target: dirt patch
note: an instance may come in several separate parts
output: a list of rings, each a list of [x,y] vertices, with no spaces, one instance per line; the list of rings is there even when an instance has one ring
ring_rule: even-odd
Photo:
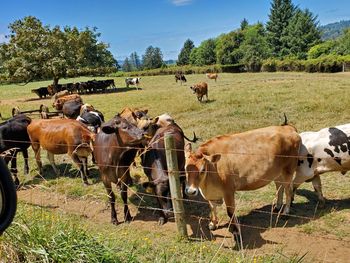
[[[297,255],[300,257],[305,254],[306,261],[315,262],[347,262],[350,251],[350,245],[349,241],[342,241],[331,235],[324,236],[313,234],[306,234],[297,229],[297,223],[299,219],[290,219],[286,221],[281,220],[277,225],[271,228],[268,227],[271,216],[266,213],[260,213],[256,210],[247,215],[239,217],[242,231],[243,244],[246,253],[253,254],[257,256],[262,255],[279,253],[275,251],[282,251],[289,256]],[[31,187],[26,189],[22,189],[17,193],[20,201],[45,208],[57,210],[61,212],[79,215],[92,221],[96,224],[110,224],[110,211],[106,204],[100,201],[85,199],[73,199],[57,193],[45,191],[38,187]],[[207,226],[208,222],[206,217],[201,217],[200,215],[187,218],[188,226],[188,232],[191,239],[199,240],[203,239],[210,240],[230,249],[235,248],[236,244],[227,228],[227,217],[222,217],[219,229],[215,231],[208,231]],[[148,209],[139,208],[131,204],[130,206],[131,213],[134,217],[133,221],[130,225],[132,228],[156,231],[161,233],[165,233],[170,231],[175,232],[176,226],[172,218],[169,222],[162,226],[158,226],[157,221],[158,218],[157,213]],[[268,207],[260,209],[267,212]],[[119,212],[118,219],[123,218]],[[122,210],[119,204],[118,211]]]

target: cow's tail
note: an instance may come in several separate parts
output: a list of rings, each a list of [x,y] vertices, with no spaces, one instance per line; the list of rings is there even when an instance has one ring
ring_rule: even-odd
[[[281,126],[289,125],[288,124],[288,122],[286,114],[284,112],[284,122]]]
[[[193,131],[194,136],[193,139],[190,139],[185,136],[185,134],[183,134],[184,137],[187,141],[192,142],[194,143],[200,139],[201,138],[196,137],[195,131],[194,133]]]

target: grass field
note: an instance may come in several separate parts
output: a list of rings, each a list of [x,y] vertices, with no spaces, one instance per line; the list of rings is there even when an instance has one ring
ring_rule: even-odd
[[[95,166],[90,166],[92,186],[83,187],[77,171],[67,156],[55,156],[63,175],[57,179],[49,166],[45,166],[44,178],[37,177],[36,165],[30,149],[30,177],[24,178],[21,155],[19,164],[20,178],[26,185],[19,193],[20,204],[15,222],[0,240],[0,257],[9,262],[59,261],[94,262],[177,262],[297,262],[302,260],[306,262],[337,262],[346,261],[350,248],[350,177],[339,173],[330,173],[322,176],[324,196],[328,199],[325,209],[317,209],[317,199],[310,184],[306,183],[299,190],[291,213],[299,217],[278,220],[268,214],[275,196],[275,188],[272,184],[256,191],[237,193],[236,200],[238,218],[243,227],[243,251],[233,250],[233,243],[225,227],[213,232],[204,229],[209,210],[205,204],[186,204],[187,214],[196,216],[188,218],[189,228],[193,234],[190,242],[177,238],[176,227],[173,222],[157,227],[157,216],[150,210],[136,208],[140,206],[157,206],[151,197],[141,201],[136,191],[143,191],[136,184],[129,198],[136,220],[129,225],[111,226],[109,212],[105,211],[107,198]],[[194,131],[204,141],[216,135],[242,131],[283,123],[283,112],[299,132],[332,126],[349,122],[350,109],[345,106],[350,94],[350,73],[324,74],[290,73],[245,73],[240,74],[220,74],[217,82],[206,80],[204,75],[188,75],[186,84],[175,83],[173,76],[141,77],[142,90],[126,89],[123,78],[114,78],[119,91],[114,93],[83,95],[83,100],[103,112],[107,120],[126,106],[147,108],[152,117],[166,112],[173,116],[189,138]],[[0,112],[4,118],[10,117],[12,107],[19,106],[21,110],[38,109],[40,104],[51,106],[51,99],[40,100],[29,90],[50,84],[50,81],[31,83],[25,86],[11,85],[0,86]],[[209,86],[209,102],[199,103],[189,87],[198,81],[207,81]],[[223,205],[219,211],[222,220],[220,224],[224,226],[228,219]],[[62,82],[83,81],[89,78],[60,80]],[[48,164],[47,157],[43,155],[44,164]],[[197,218],[202,218],[204,223],[199,222]]]

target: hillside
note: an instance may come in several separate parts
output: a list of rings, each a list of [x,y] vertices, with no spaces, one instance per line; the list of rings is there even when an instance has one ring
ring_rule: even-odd
[[[322,32],[322,38],[323,40],[334,39],[338,37],[343,33],[344,29],[350,27],[350,20],[345,20],[347,21],[341,21],[324,25],[320,27],[320,28]]]

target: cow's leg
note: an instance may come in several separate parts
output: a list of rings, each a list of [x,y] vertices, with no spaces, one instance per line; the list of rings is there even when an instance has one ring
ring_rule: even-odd
[[[283,211],[283,214],[286,215],[290,213],[290,209],[292,198],[292,181],[293,173],[289,174],[291,175],[286,174],[283,178],[283,182],[282,182],[286,198],[286,204]]]
[[[295,177],[293,181],[293,185],[292,198],[292,203],[294,200],[294,198],[296,191],[300,185],[306,181],[307,179],[311,179],[310,178],[303,176],[297,173],[296,173]]]
[[[235,220],[234,216],[235,206],[234,191],[232,191],[224,196],[225,206],[226,204],[227,215],[228,215],[230,219],[229,224],[230,231],[234,233],[240,233],[239,228],[234,222]]]
[[[159,218],[158,224],[161,225],[165,224],[168,220],[169,216],[170,216],[168,211],[171,209],[171,201],[172,200],[168,199],[169,195],[169,187],[168,182],[164,182],[162,183],[158,183],[156,186],[155,192],[156,192],[158,204],[159,204],[159,208],[162,209],[158,212],[160,213]]]
[[[130,183],[131,183],[131,179],[128,170],[125,170],[121,179],[121,197],[123,201],[124,207],[124,221],[127,223],[131,221],[132,219],[128,206],[128,195],[127,191]]]
[[[17,188],[19,185],[18,173],[17,166],[17,155],[18,151],[16,150],[15,150],[11,157],[11,168],[10,170],[13,176],[14,176],[14,181]]]
[[[322,188],[320,176],[318,175],[319,174],[315,175],[312,181],[313,186],[318,196],[319,201],[320,203],[319,205],[322,209],[325,205],[325,199],[322,192]]]
[[[29,170],[28,157],[28,150],[26,149],[22,151],[22,153],[24,160],[24,174],[27,175],[29,174]]]
[[[54,159],[54,154],[48,151],[47,152],[47,156],[50,163],[56,175],[59,176],[60,174],[59,169],[56,167]]]
[[[117,225],[118,223],[117,217],[117,213],[115,207],[115,195],[112,189],[112,185],[110,181],[108,179],[104,179],[106,180],[103,180],[103,183],[107,192],[108,198],[109,198],[109,202],[111,207],[111,223]],[[107,177],[106,176],[102,176],[103,179]]]
[[[277,196],[277,200],[276,204],[274,208],[274,212],[279,212],[283,205],[283,196],[284,188],[281,182],[281,178],[278,178],[275,182]]]
[[[32,143],[32,148],[34,152],[39,172],[40,175],[43,175],[42,163],[40,153],[40,145],[41,144],[33,142],[35,143]]]
[[[209,201],[209,205],[211,210],[210,219],[209,228],[210,230],[214,230],[217,229],[218,220],[217,213],[217,209],[216,211],[217,205],[215,202]]]
[[[85,165],[87,170],[87,164],[86,157],[79,157],[77,153],[74,150],[70,155],[75,164],[78,166],[82,180],[83,180],[84,185],[88,185],[88,183],[86,175],[84,171],[85,171],[85,167],[84,169]],[[84,161],[85,159],[85,163]]]

